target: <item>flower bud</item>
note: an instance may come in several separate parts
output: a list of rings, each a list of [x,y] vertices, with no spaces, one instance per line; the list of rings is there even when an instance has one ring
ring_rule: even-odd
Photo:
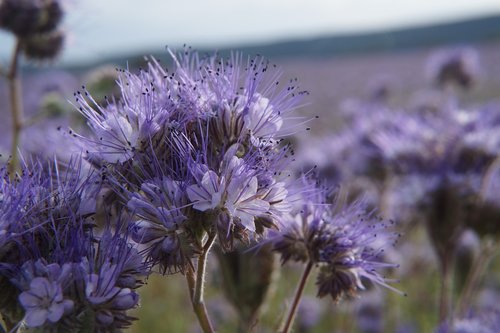
[[[5,0],[0,3],[0,27],[13,33],[18,36],[25,37],[34,34],[50,32],[54,30],[60,22],[63,15],[62,9],[58,1],[54,0]]]
[[[64,41],[64,35],[62,31],[56,31],[51,33],[41,34],[37,34],[29,37],[23,40],[23,50],[24,54],[28,59],[36,61],[40,61],[51,60],[55,59],[61,52]]]

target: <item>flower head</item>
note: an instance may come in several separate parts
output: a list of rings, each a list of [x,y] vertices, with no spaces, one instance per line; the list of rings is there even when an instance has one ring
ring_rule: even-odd
[[[98,247],[90,247],[87,257],[82,258],[81,262],[75,265],[76,284],[83,290],[84,299],[80,301],[92,310],[95,316],[97,330],[109,331],[118,330],[128,327],[133,319],[126,312],[137,306],[139,299],[136,289],[142,285],[142,281],[148,274],[148,268],[138,251],[128,243],[126,238],[118,233],[107,230],[99,239]]]
[[[183,271],[189,260],[199,252],[201,234],[215,234],[224,249],[232,249],[235,240],[247,241],[255,236],[259,236],[277,225],[279,216],[286,211],[287,192],[285,178],[287,165],[294,154],[289,145],[283,142],[283,138],[301,124],[292,123],[290,115],[298,106],[303,94],[293,79],[285,90],[277,81],[280,74],[266,61],[259,57],[244,62],[239,54],[227,59],[215,57],[201,57],[196,53],[187,51],[180,55],[171,54],[174,64],[173,72],[163,68],[155,59],[150,60],[146,69],[137,74],[121,71],[119,81],[121,95],[119,101],[110,101],[104,106],[98,105],[87,92],[76,94],[76,104],[87,119],[94,136],[78,137],[88,159],[102,171],[103,178],[133,217],[131,224],[133,240],[148,247],[148,256],[162,267],[164,272]]]
[[[137,304],[138,296],[135,290],[141,285],[149,270],[142,256],[128,241],[127,234],[113,231],[109,224],[103,232],[96,232],[88,211],[92,203],[87,194],[89,182],[88,175],[82,172],[78,163],[64,165],[39,163],[35,161],[32,165],[24,167],[23,172],[11,181],[5,170],[1,180],[2,198],[0,202],[0,210],[2,233],[2,247],[0,258],[0,282],[5,290],[5,296],[0,303],[0,311],[14,322],[24,320],[28,327],[50,331],[84,327],[88,313],[104,316],[102,327],[117,329],[127,327],[132,319],[125,312]],[[118,217],[116,228],[121,230]],[[90,209],[92,215],[96,210]]]
[[[477,50],[470,47],[458,47],[435,51],[429,58],[427,66],[427,75],[433,80],[435,84],[442,87],[450,84],[454,84],[465,89],[469,88],[477,79],[480,70],[479,57]]]
[[[335,300],[339,300],[345,295],[354,295],[358,289],[364,289],[363,280],[369,281],[388,287],[387,282],[377,271],[383,268],[393,267],[397,265],[384,263],[382,256],[386,245],[397,238],[397,234],[389,231],[389,225],[367,213],[362,202],[357,202],[344,206],[340,205],[336,207],[326,204],[325,190],[315,189],[314,185],[306,180],[310,190],[303,192],[307,194],[302,204],[288,216],[288,227],[278,232],[272,240],[274,246],[274,250],[280,253],[283,264],[289,260],[313,263],[319,267],[319,274],[317,278],[318,296],[322,297],[329,295]]]

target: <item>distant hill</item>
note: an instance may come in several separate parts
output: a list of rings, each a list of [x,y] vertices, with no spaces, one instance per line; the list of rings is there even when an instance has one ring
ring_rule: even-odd
[[[500,39],[500,15],[470,19],[454,22],[437,24],[428,26],[407,28],[380,32],[319,37],[307,39],[282,41],[260,45],[236,45],[230,48],[217,49],[221,55],[228,55],[231,50],[237,50],[247,54],[260,54],[272,59],[281,58],[304,57],[324,57],[341,56],[360,53],[389,51],[428,47],[440,45],[476,43],[491,40]],[[112,63],[122,65],[128,63],[132,65],[142,62],[142,54],[117,57],[106,59],[99,63]],[[167,58],[164,50],[156,50],[145,54],[152,54],[163,60]],[[212,52],[212,50],[198,50],[202,52]],[[82,68],[70,68],[77,70]]]
[[[456,22],[439,24],[430,26],[409,28],[372,33],[322,37],[305,40],[293,40],[266,45],[241,47],[236,48],[247,53],[254,53],[258,52],[269,57],[316,57],[342,55],[378,51],[395,50],[426,47],[438,45],[465,43],[473,43],[487,40],[500,39],[500,16],[492,16]]]

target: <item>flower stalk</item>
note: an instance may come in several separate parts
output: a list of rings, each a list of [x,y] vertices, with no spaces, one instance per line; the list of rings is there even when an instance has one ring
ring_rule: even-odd
[[[444,257],[442,261],[441,274],[440,299],[439,304],[439,317],[441,323],[448,319],[450,312],[452,302],[453,284],[454,277],[453,272],[453,258],[451,254],[447,253]]]
[[[21,82],[18,74],[19,60],[22,48],[22,44],[19,38],[17,39],[13,54],[12,56],[9,70],[7,74],[7,78],[9,87],[9,93],[11,106],[12,128],[11,157],[9,166],[9,170],[11,177],[14,177],[15,172],[19,169],[19,164],[18,148],[20,141],[20,136],[23,125],[23,108],[21,98]]]
[[[195,280],[193,281],[194,277],[191,269],[188,269],[187,279],[192,301],[193,309],[198,319],[200,325],[204,333],[213,333],[215,331],[208,315],[205,305],[203,297],[205,279],[207,256],[216,238],[216,234],[212,233],[207,240],[203,248],[203,253],[199,256]]]
[[[282,329],[280,329],[280,333],[289,333],[293,324],[300,301],[307,281],[313,266],[313,262],[309,261],[305,268],[305,269],[300,280],[294,296],[293,302],[290,308]]]
[[[464,316],[470,305],[473,301],[474,292],[476,291],[487,268],[490,262],[500,249],[500,245],[495,245],[490,242],[486,242],[482,247],[481,256],[476,260],[467,277],[465,285],[463,290],[460,296],[457,307],[456,312],[457,317],[460,318]]]

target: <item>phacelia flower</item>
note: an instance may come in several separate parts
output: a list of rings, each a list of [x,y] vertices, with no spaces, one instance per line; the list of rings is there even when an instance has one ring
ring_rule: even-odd
[[[55,281],[50,281],[45,278],[37,277],[32,280],[30,284],[30,289],[20,294],[19,299],[26,312],[25,317],[26,325],[29,327],[38,327],[42,325],[47,321],[51,323],[55,323],[60,320],[64,313],[72,310],[73,306],[73,301],[64,298],[62,292],[61,286]]]
[[[131,236],[134,241],[147,247],[148,257],[155,263],[159,264],[162,271],[171,273],[184,270],[189,263],[189,259],[199,252],[199,249],[191,245],[192,236],[185,225],[187,217],[183,213],[186,209],[187,201],[185,194],[179,183],[166,178],[156,178],[142,184],[140,191],[131,193],[128,203],[128,207],[137,218],[131,225]]]
[[[139,252],[129,243],[126,228],[120,228],[120,218],[116,219],[116,228],[124,232],[112,232],[109,224],[104,231],[97,231],[91,217],[95,212],[88,190],[91,177],[81,170],[81,164],[74,162],[67,164],[50,164],[34,161],[31,165],[23,167],[22,172],[11,180],[7,172],[2,168],[0,210],[2,233],[2,246],[0,254],[0,280],[3,296],[0,302],[0,313],[14,323],[22,323],[30,328],[46,331],[65,331],[83,328],[90,321],[97,321],[98,332],[115,331],[129,326],[132,319],[126,312],[137,305],[138,299],[137,288],[141,286],[149,271],[147,263]],[[89,314],[95,314],[96,318],[89,318]]]
[[[187,190],[188,197],[193,203],[193,208],[200,211],[215,210],[226,211],[231,220],[235,218],[247,229],[251,231],[255,231],[254,218],[267,212],[269,208],[269,203],[259,198],[257,193],[258,187],[258,180],[253,170],[247,170],[244,160],[234,156],[230,157],[223,164],[224,170],[221,171],[221,176],[211,170],[206,171],[201,180],[200,184],[190,186]]]
[[[164,68],[155,59],[150,59],[146,69],[137,74],[121,71],[118,79],[121,95],[118,100],[109,100],[104,106],[100,105],[85,91],[76,93],[76,105],[87,119],[93,135],[89,137],[77,136],[87,158],[101,173],[104,186],[110,188],[121,203],[133,216],[131,224],[133,240],[148,247],[148,257],[157,263],[161,263],[164,272],[182,271],[199,250],[203,234],[215,235],[224,249],[231,250],[235,240],[247,241],[277,226],[279,216],[287,211],[287,168],[295,153],[283,140],[289,134],[296,131],[304,122],[295,122],[290,115],[298,106],[305,92],[300,91],[294,79],[286,89],[282,89],[278,80],[280,73],[268,62],[259,57],[244,62],[239,54],[227,59],[215,57],[201,57],[192,51],[179,55],[171,54],[174,65],[173,71]]]
[[[386,245],[396,240],[397,234],[390,231],[390,223],[383,222],[368,213],[361,202],[356,202],[350,205],[334,207],[326,203],[325,190],[315,189],[307,180],[306,185],[310,189],[304,199],[289,216],[288,227],[278,232],[272,240],[275,249],[281,256],[282,262],[293,261],[306,262],[316,265],[319,271],[316,283],[319,297],[329,295],[335,300],[339,300],[346,295],[354,295],[358,289],[364,289],[363,281],[369,281],[392,289],[378,271],[383,268],[396,267],[396,265],[383,262],[382,256]]]
[[[435,52],[429,57],[427,67],[427,74],[437,86],[443,87],[450,84],[454,84],[465,89],[469,88],[477,79],[480,69],[479,56],[477,50],[470,47],[459,47],[447,49],[439,50]]]
[[[75,265],[76,284],[81,288],[84,296],[83,303],[95,314],[96,330],[105,332],[119,330],[129,327],[134,318],[128,315],[127,311],[136,307],[139,301],[139,295],[136,289],[142,285],[142,281],[148,275],[148,267],[137,250],[128,243],[126,238],[118,233],[107,230],[99,239],[98,248],[89,248],[89,254],[80,263]]]

